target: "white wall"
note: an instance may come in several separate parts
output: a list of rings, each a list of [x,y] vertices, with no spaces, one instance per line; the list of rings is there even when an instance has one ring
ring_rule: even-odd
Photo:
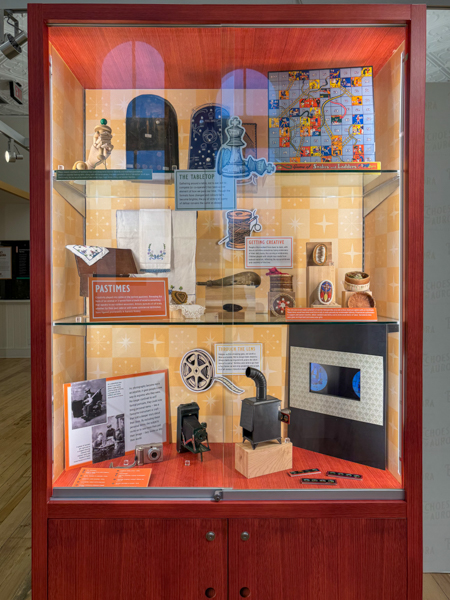
[[[424,475],[424,571],[429,572],[450,572],[450,196],[449,192],[450,174],[450,115],[449,111],[450,83],[427,83],[425,159],[425,233],[424,254],[425,264],[424,287],[424,413],[423,459]]]
[[[30,306],[29,301],[0,301],[0,357],[30,357]],[[30,240],[30,218],[29,201],[5,193],[0,190],[0,240]],[[25,191],[29,191],[29,153],[23,150],[24,160],[13,163],[5,163],[4,154],[7,148],[7,140],[4,136],[0,136],[0,180]],[[28,137],[28,117],[14,117],[0,116],[3,121],[23,136]]]
[[[22,300],[20,301],[0,301],[0,358],[29,358],[31,354],[30,325],[30,302]]]
[[[25,156],[23,160],[8,164],[4,158],[4,154],[8,147],[8,139],[4,136],[0,134],[0,181],[3,181],[20,189],[25,191],[29,191],[29,152],[18,147],[19,152]],[[28,137],[29,120],[27,116],[20,116],[14,117],[10,116],[0,115],[0,120],[17,131],[17,132],[25,137]]]
[[[0,240],[30,240],[30,210],[28,201],[17,198],[17,200],[5,201],[0,200]]]

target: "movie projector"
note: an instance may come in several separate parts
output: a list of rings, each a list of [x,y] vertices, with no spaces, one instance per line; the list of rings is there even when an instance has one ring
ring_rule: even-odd
[[[267,395],[267,386],[266,379],[262,372],[257,369],[249,367],[245,371],[246,376],[254,380],[256,387],[256,396],[242,400],[242,405],[240,421],[240,425],[243,431],[243,441],[248,440],[251,444],[254,450],[258,444],[276,439],[281,445],[281,422],[289,424],[290,418],[290,409],[281,409],[281,401],[273,396]]]

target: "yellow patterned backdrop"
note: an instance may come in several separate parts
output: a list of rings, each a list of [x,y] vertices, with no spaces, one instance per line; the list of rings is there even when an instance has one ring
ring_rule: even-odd
[[[393,319],[401,319],[401,310],[400,303],[402,295],[401,264],[401,243],[402,201],[399,187],[393,193],[365,217],[365,269],[371,274],[371,284],[379,313]],[[401,145],[402,141],[401,128],[403,59],[404,45],[403,43],[376,77],[376,85],[374,89],[375,110],[382,107],[382,119],[376,117],[376,145],[377,157],[383,169],[402,169],[401,158]],[[400,363],[402,352],[400,334],[390,334],[388,346],[388,459],[390,470],[399,480],[401,471],[401,453],[402,419]],[[391,178],[393,174],[385,174],[384,180]]]
[[[210,442],[223,442],[240,441],[239,419],[240,415],[240,400],[246,397],[254,396],[255,383],[244,376],[229,376],[235,384],[244,389],[245,393],[240,396],[234,395],[217,382],[206,392],[198,394],[189,392],[183,384],[180,375],[180,361],[186,352],[194,348],[202,348],[214,355],[214,344],[228,342],[258,342],[263,344],[263,356],[262,365],[268,381],[268,393],[285,401],[285,375],[286,369],[287,327],[251,326],[224,327],[220,325],[204,326],[169,326],[89,327],[87,349],[89,358],[87,375],[89,379],[129,374],[169,368],[170,417],[172,438],[175,442],[176,420],[176,407],[180,404],[194,401],[199,403],[201,420],[207,420]]]
[[[263,369],[268,380],[269,393],[286,401],[287,326],[212,326],[152,326],[88,327],[86,342],[87,361],[85,374],[83,337],[55,336],[54,350],[55,390],[55,475],[62,465],[62,383],[87,378],[115,376],[165,368],[169,369],[171,426],[174,433],[177,404],[196,400],[200,404],[201,416],[207,421],[212,441],[240,441],[239,415],[241,398],[253,395],[254,383],[243,377],[234,377],[234,382],[246,391],[239,399],[217,383],[204,394],[190,394],[182,384],[179,374],[180,359],[186,351],[195,347],[203,348],[214,354],[214,344],[229,341],[263,343]],[[306,242],[332,241],[336,269],[337,301],[341,299],[342,281],[347,271],[361,269],[363,256],[362,179],[360,175],[278,175],[260,179],[256,187],[249,186],[238,189],[238,207],[257,209],[263,229],[260,235],[281,235],[294,237],[294,284],[297,306],[306,306]],[[86,90],[84,106],[83,90],[57,54],[53,52],[53,83],[62,93],[53,97],[54,143],[54,169],[61,163],[68,169],[77,160],[83,160],[83,142],[90,148],[94,129],[101,118],[106,118],[113,131],[114,150],[108,162],[108,168],[125,168],[125,115],[127,105],[135,96],[146,93],[155,93],[169,100],[179,117],[180,169],[187,168],[190,118],[193,109],[205,103],[221,102],[247,122],[258,123],[258,157],[265,155],[267,134],[267,94],[262,90],[237,91],[223,99],[218,90]],[[86,203],[86,243],[112,247],[116,246],[116,211],[124,209],[156,208],[174,208],[174,185],[167,184],[97,184],[95,193],[89,194]],[[54,238],[54,318],[83,313],[83,302],[78,296],[78,279],[72,254],[63,248],[66,244],[83,242],[83,219],[55,192],[53,202]],[[244,269],[244,254],[216,245],[226,232],[224,215],[217,211],[201,211],[197,218],[197,280],[218,278]],[[388,211],[384,229],[376,210],[366,220],[366,267],[375,279],[374,295],[379,303],[379,314],[394,312],[398,296],[389,295],[374,269],[386,269],[386,277],[399,277],[397,256],[397,273],[388,271],[396,258],[388,258],[389,234],[399,230],[399,218],[389,223],[390,212],[400,209],[392,196],[381,210]],[[389,392],[389,467],[395,474],[398,469],[398,388]],[[266,313],[269,282],[264,270],[259,270],[263,283],[257,290],[257,310]],[[398,350],[390,340],[390,350],[397,351],[397,361],[389,362],[389,373],[398,373]],[[198,302],[204,302],[204,288],[198,288]],[[379,249],[386,262],[386,267],[375,255]],[[376,248],[373,260],[367,253],[369,247]],[[70,110],[70,122],[62,113]],[[385,241],[386,253],[381,251]]]
[[[52,258],[53,270],[52,293],[53,319],[59,319],[82,313],[84,309],[84,301],[79,295],[79,279],[73,254],[66,250],[66,244],[84,244],[84,218],[57,192],[53,189],[52,200]],[[52,163],[54,169],[61,165],[68,169],[84,149],[84,90],[54,49],[51,54],[52,62],[52,143],[53,150]],[[56,479],[64,469],[64,415],[63,384],[72,381],[83,380],[85,375],[85,342],[83,337],[70,335],[53,335],[53,478]]]
[[[222,336],[229,335],[230,341],[263,342],[264,366],[270,393],[286,403],[285,384],[286,342],[287,326],[247,327],[240,325],[232,328],[211,327],[174,327],[158,328],[157,347],[152,346],[155,328],[144,327],[114,328],[110,342],[104,346],[98,361],[92,351],[100,332],[88,331],[88,376],[106,376],[170,366],[171,421],[173,431],[176,425],[176,406],[182,402],[197,401],[205,415],[211,415],[208,421],[213,440],[238,441],[241,434],[239,426],[240,399],[217,385],[205,394],[189,394],[179,378],[180,359],[187,350],[198,347],[214,352],[209,332],[214,330],[215,343],[226,341]],[[266,178],[255,188],[238,188],[238,207],[257,210],[263,228],[260,235],[294,237],[294,265],[293,272],[297,306],[306,306],[306,243],[312,241],[332,241],[336,270],[336,282],[340,293],[345,272],[362,267],[362,179],[360,175],[304,175],[300,178],[287,174],[277,175],[272,178]],[[113,152],[108,162],[111,169],[125,166],[125,113],[127,104],[135,96],[146,93],[155,93],[167,99],[174,107],[179,120],[180,168],[187,168],[189,141],[189,118],[193,107],[218,100],[219,90],[142,90],[132,91],[112,90],[86,90],[86,147],[90,148],[94,128],[101,118],[106,118],[113,129]],[[141,197],[114,198],[118,185],[104,184],[101,198],[87,198],[87,243],[116,247],[116,213],[117,209],[174,208],[174,185],[169,183],[156,191],[149,186],[140,186]],[[220,211],[200,211],[197,217],[197,280],[215,279],[244,269],[244,253],[227,249],[216,244],[226,233],[225,217]],[[269,281],[265,270],[258,270],[263,283],[256,291],[258,312],[266,313]],[[236,384],[247,389],[242,398],[253,395],[253,383],[240,376]],[[198,287],[197,301],[204,304],[204,287]],[[239,117],[255,122],[258,117],[247,113]],[[266,92],[257,90],[263,97],[262,105],[267,106]],[[136,196],[135,183],[126,188]],[[249,106],[253,104],[244,101],[235,104]],[[222,415],[227,417],[223,431]]]
[[[306,306],[306,243],[312,241],[332,241],[336,270],[337,300],[341,297],[342,282],[347,271],[362,268],[362,175],[304,174],[300,178],[287,173],[261,179],[257,186],[238,186],[238,208],[257,209],[262,229],[260,236],[292,236],[294,240],[294,284],[298,306]],[[165,98],[174,106],[179,122],[180,168],[187,168],[189,144],[189,118],[193,109],[206,103],[220,101],[220,90],[86,90],[86,148],[91,147],[94,128],[101,118],[106,118],[113,129],[113,151],[108,161],[108,168],[125,168],[125,114],[128,103],[137,95],[153,93]],[[125,192],[135,197],[113,198],[119,186],[104,184],[101,193],[102,197],[88,198],[86,238],[89,243],[116,247],[116,209],[174,208],[174,185],[169,183],[163,187],[140,186],[141,197],[137,197],[137,184],[128,185]],[[201,211],[198,216],[197,271],[199,280],[218,278],[244,269],[244,253],[227,249],[216,244],[226,233],[225,215],[218,211]],[[245,100],[248,93],[253,98],[256,91],[263,99],[262,105],[267,106],[267,92],[263,90],[237,90],[236,95],[244,95],[244,101],[229,103],[233,106],[247,106],[247,112],[239,115],[243,121],[257,122],[259,139],[263,150],[258,156],[264,155],[265,140],[267,140],[267,116],[261,118],[261,108]],[[269,278],[264,276],[267,270],[259,271],[263,282],[256,292],[259,312],[267,311],[267,294],[269,287]],[[248,112],[254,105],[255,115]],[[203,289],[198,289],[201,301]]]

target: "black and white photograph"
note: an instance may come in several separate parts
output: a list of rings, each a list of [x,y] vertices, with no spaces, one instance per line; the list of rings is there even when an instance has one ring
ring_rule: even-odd
[[[83,428],[106,423],[107,417],[106,379],[101,379],[91,380],[73,383],[71,387],[72,428],[72,430]]]
[[[92,426],[92,462],[96,463],[121,457],[125,455],[125,442],[124,419],[124,414],[108,417],[107,424]]]

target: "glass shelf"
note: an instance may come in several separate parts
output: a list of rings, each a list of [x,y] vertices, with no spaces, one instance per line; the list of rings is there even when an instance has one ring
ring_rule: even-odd
[[[256,204],[258,199],[289,198],[294,207],[296,199],[317,198],[341,198],[364,199],[364,213],[368,214],[396,190],[400,183],[400,174],[399,170],[356,171],[352,170],[330,171],[319,169],[313,172],[305,171],[293,172],[281,171],[269,176],[264,176],[250,183],[242,184],[238,181],[237,190],[237,206],[244,205],[246,200]],[[71,180],[66,177],[71,171],[54,171],[53,188],[82,215],[86,216],[86,204],[91,200],[104,198],[133,199],[151,199],[153,208],[155,199],[171,200],[175,199],[175,187],[173,173],[162,174],[153,174],[152,181],[132,178],[108,180],[103,178],[106,171],[102,171],[102,178],[97,180]]]
[[[67,181],[75,183],[84,184],[88,181],[141,181],[150,181],[159,175],[155,173],[150,169],[109,169],[87,170],[71,170],[59,169],[54,172],[54,177],[56,181]],[[164,173],[160,175],[166,175]]]
[[[88,316],[84,315],[78,315],[54,321],[52,325],[56,328],[64,326],[130,326],[134,325],[165,326],[169,325],[196,326],[217,324],[218,325],[241,325],[245,326],[254,325],[282,325],[307,323],[308,324],[339,323],[343,324],[354,323],[394,325],[399,326],[399,321],[397,320],[379,316],[376,321],[342,321],[342,319],[323,321],[299,321],[287,320],[283,317],[273,317],[268,314],[257,314],[254,318],[247,320],[242,319],[234,320],[232,318],[225,320],[220,319],[216,313],[206,314],[199,319],[185,319],[180,313],[180,317],[172,316],[168,319],[160,319],[136,321],[121,321],[91,322]]]

